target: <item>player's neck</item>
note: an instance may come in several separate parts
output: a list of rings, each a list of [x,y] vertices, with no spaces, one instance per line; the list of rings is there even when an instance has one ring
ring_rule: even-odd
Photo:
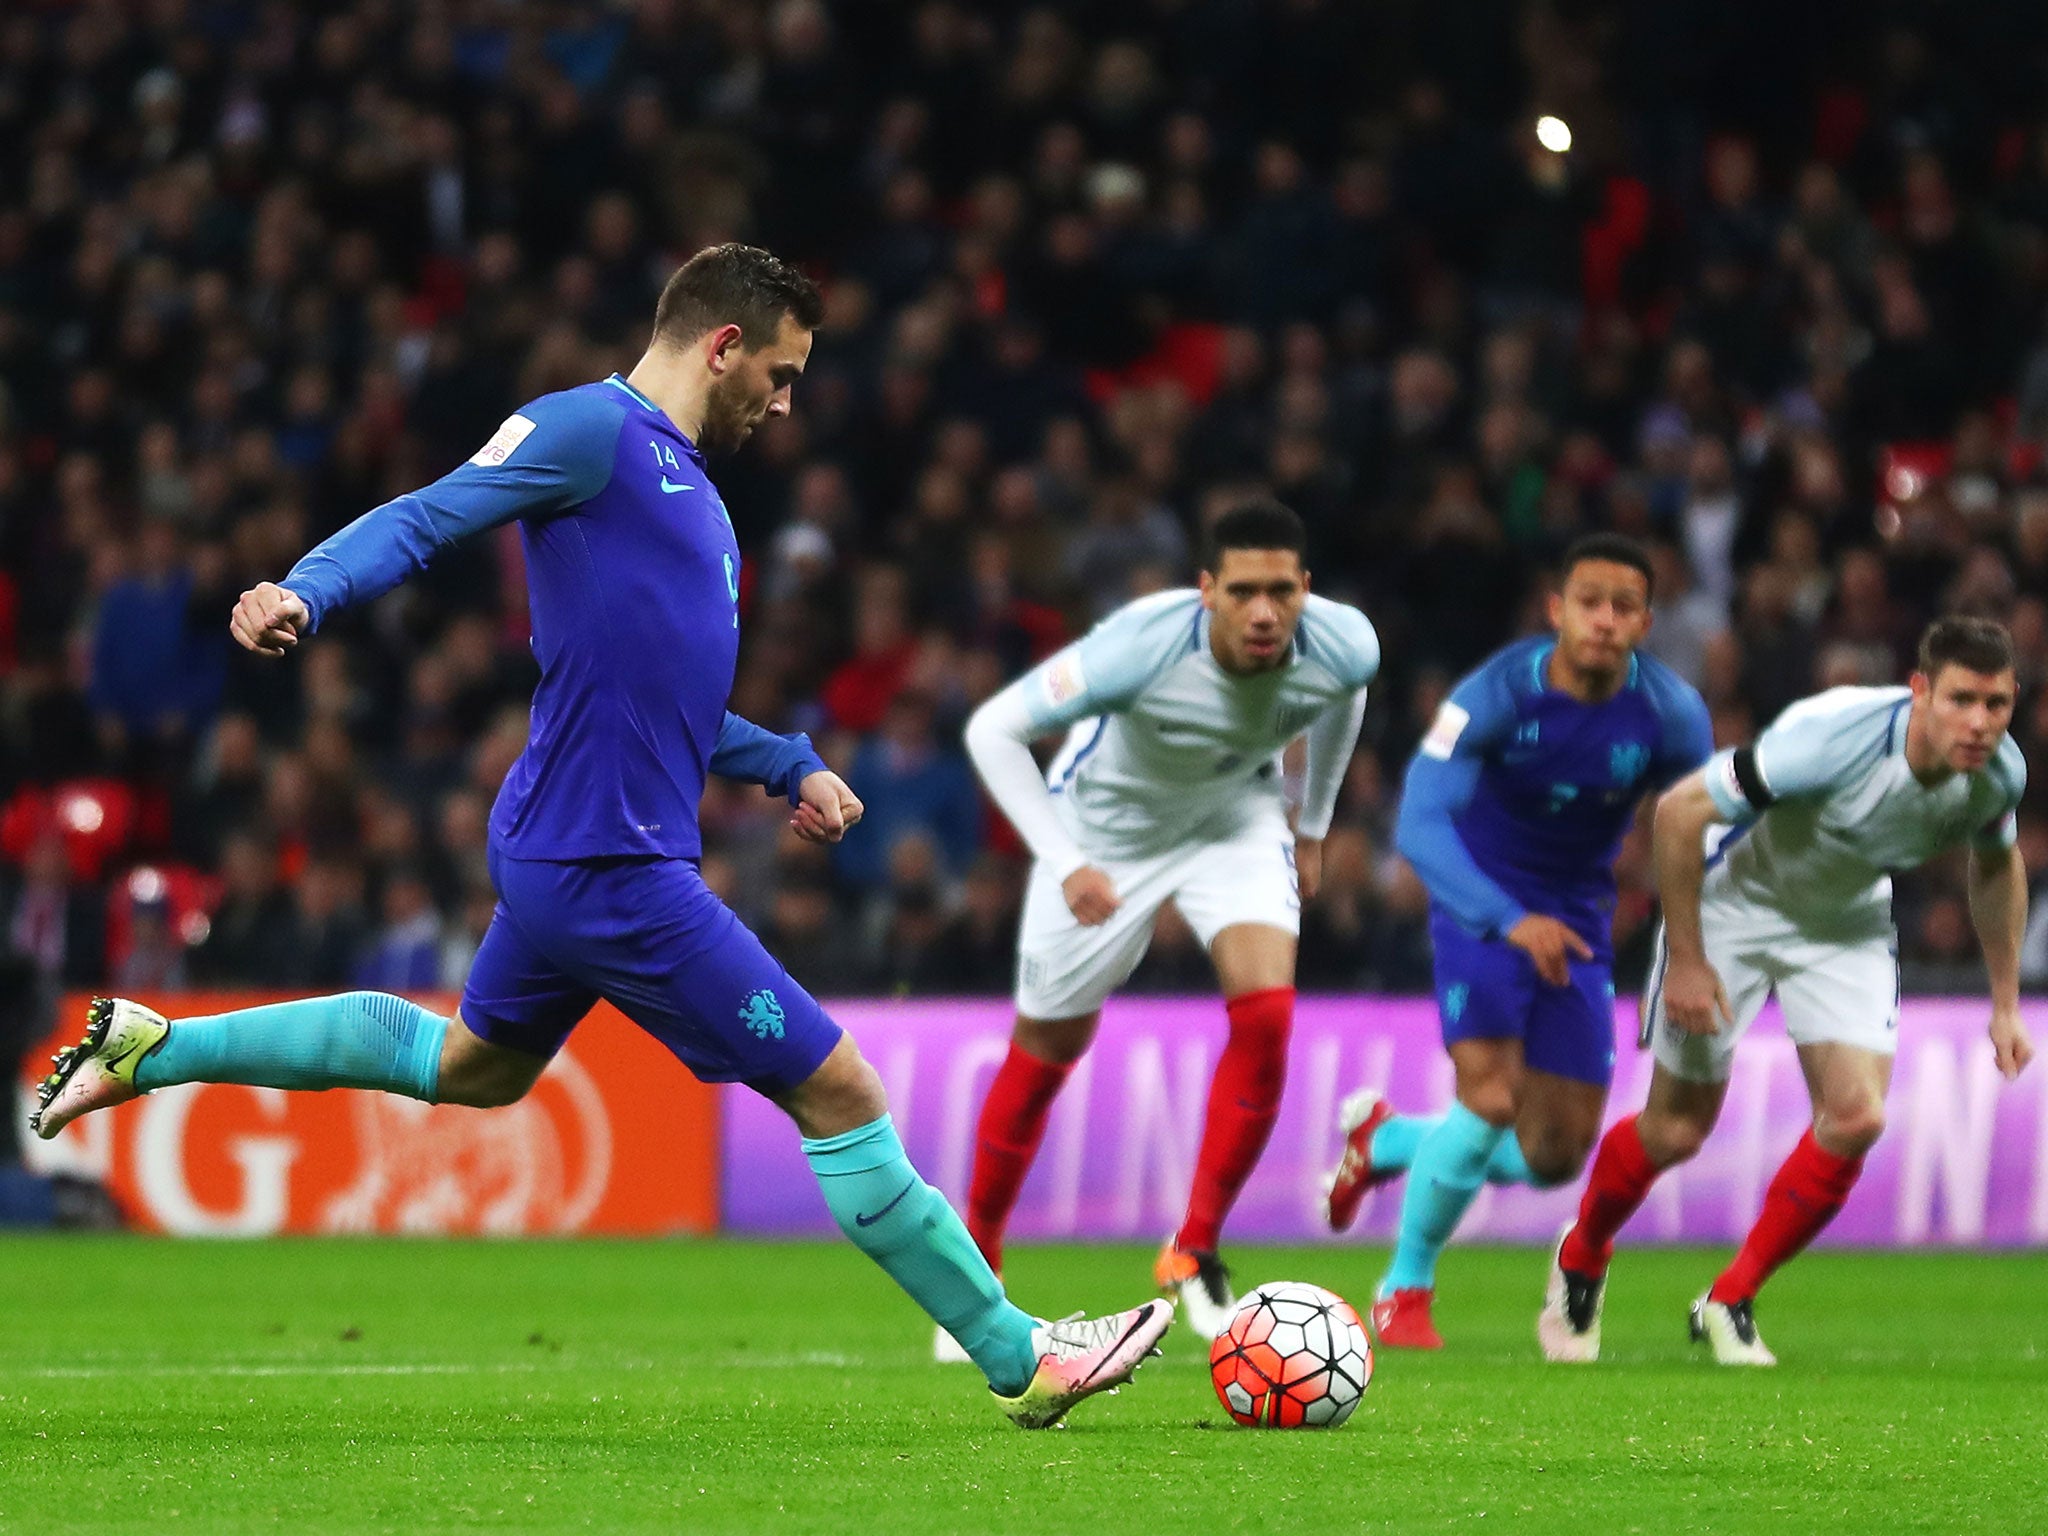
[[[1566,659],[1563,647],[1560,643],[1554,646],[1545,669],[1546,680],[1551,687],[1581,702],[1591,704],[1603,703],[1617,694],[1627,678],[1626,667],[1613,674],[1587,672],[1571,667]]]
[[[1905,740],[1904,755],[1909,771],[1924,786],[1931,787],[1944,781],[1958,771],[1950,767],[1928,739],[1923,713],[1917,706],[1909,709]]]
[[[709,379],[694,378],[685,366],[686,357],[659,347],[650,347],[626,376],[626,382],[661,409],[675,427],[693,444],[698,441],[704,420]]]

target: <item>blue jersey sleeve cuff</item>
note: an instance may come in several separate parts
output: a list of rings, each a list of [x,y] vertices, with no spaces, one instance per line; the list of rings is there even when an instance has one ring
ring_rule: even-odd
[[[801,803],[801,785],[814,772],[828,771],[828,766],[815,750],[808,734],[799,732],[787,738],[793,750],[791,763],[782,789],[793,809]]]

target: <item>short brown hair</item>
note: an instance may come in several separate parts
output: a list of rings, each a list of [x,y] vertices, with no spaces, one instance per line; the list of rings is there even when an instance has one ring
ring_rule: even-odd
[[[1978,673],[1993,675],[2015,669],[2015,654],[2011,637],[2003,625],[1986,618],[1960,615],[1941,618],[1930,625],[1919,640],[1918,669],[1932,680],[1944,666],[1957,665]]]
[[[805,275],[764,249],[731,241],[699,251],[681,266],[666,283],[657,304],[653,339],[680,347],[726,323],[740,326],[748,351],[769,342],[777,333],[784,314],[805,330],[816,330],[823,318],[823,300],[816,286]]]

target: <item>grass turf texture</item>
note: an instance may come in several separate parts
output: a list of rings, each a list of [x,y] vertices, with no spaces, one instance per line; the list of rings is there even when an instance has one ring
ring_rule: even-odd
[[[1065,1431],[1025,1435],[998,1419],[972,1369],[929,1364],[930,1326],[847,1246],[732,1243],[171,1242],[8,1237],[0,1274],[0,1531],[525,1530],[846,1532],[1491,1529],[1654,1533],[1863,1527],[1888,1530],[2029,1529],[2048,1505],[2048,1257],[1809,1255],[1769,1290],[1760,1323],[1785,1365],[1766,1373],[1712,1369],[1684,1342],[1684,1309],[1718,1262],[1701,1252],[1624,1251],[1606,1316],[1607,1361],[1591,1369],[1544,1366],[1532,1342],[1542,1254],[1455,1247],[1445,1259],[1438,1319],[1452,1347],[1436,1357],[1379,1352],[1375,1381],[1350,1425],[1329,1433],[1234,1429],[1212,1397],[1200,1342],[1179,1329],[1128,1390],[1082,1405]],[[1145,1294],[1149,1249],[1020,1248],[1010,1275],[1026,1306],[1102,1310]],[[1311,1279],[1365,1303],[1378,1251],[1236,1250],[1239,1280]]]

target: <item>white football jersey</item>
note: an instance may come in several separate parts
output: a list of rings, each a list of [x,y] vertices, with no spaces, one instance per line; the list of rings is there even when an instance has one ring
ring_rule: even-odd
[[[1763,907],[1786,919],[1796,931],[1815,938],[1850,939],[1891,931],[1891,871],[1909,869],[1967,841],[1989,849],[2010,848],[2018,835],[2014,813],[2027,779],[2024,756],[2008,734],[1985,769],[1924,784],[1910,771],[1904,755],[1911,691],[1904,687],[1841,687],[1790,705],[1749,748],[1718,753],[1705,767],[1706,785],[1719,811],[1734,824],[1721,830],[1711,846],[1703,898]]]
[[[1046,783],[1075,842],[1093,856],[1141,858],[1195,837],[1223,836],[1282,806],[1280,755],[1287,744],[1327,717],[1345,739],[1328,754],[1348,759],[1357,727],[1354,700],[1376,674],[1381,654],[1375,629],[1359,609],[1310,594],[1287,660],[1269,672],[1241,676],[1223,671],[1210,646],[1210,617],[1195,589],[1179,589],[1133,601],[1014,683],[1036,735],[1070,727],[1065,742],[1048,769]],[[1304,831],[1321,832],[1304,812]]]

